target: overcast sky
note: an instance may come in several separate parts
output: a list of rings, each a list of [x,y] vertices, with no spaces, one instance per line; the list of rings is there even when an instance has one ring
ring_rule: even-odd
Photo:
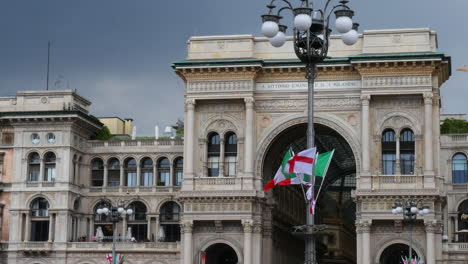
[[[260,15],[266,12],[265,6],[268,0],[78,0],[71,1],[56,0],[0,0],[0,96],[12,96],[19,90],[35,90],[46,89],[47,41],[52,40],[50,89],[77,89],[79,93],[92,101],[92,113],[97,116],[114,116],[134,118],[139,135],[152,135],[156,124],[162,127],[173,123],[183,116],[183,83],[173,72],[170,66],[172,62],[186,58],[186,42],[191,35],[253,34],[259,37]],[[468,35],[466,31],[468,20],[464,10],[468,10],[468,0],[391,0],[351,0],[351,6],[357,13],[355,20],[361,24],[361,30],[375,29],[429,27],[437,31],[440,50],[453,58],[453,75],[442,89],[444,113],[468,113],[468,72],[460,72],[455,70],[468,62]],[[300,0],[290,0],[296,3]]]

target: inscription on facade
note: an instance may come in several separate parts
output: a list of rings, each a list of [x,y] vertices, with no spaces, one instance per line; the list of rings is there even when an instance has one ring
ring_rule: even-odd
[[[256,91],[266,91],[299,90],[307,90],[308,86],[308,82],[277,82],[273,83],[256,83]],[[350,80],[348,81],[319,81],[314,83],[314,89],[318,90],[353,89],[357,89],[361,88],[361,80]]]

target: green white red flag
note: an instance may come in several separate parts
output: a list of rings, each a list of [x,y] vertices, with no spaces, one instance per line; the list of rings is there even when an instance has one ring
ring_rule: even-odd
[[[294,155],[295,154],[291,151],[293,150],[288,150],[285,155],[283,159],[280,167],[274,177],[274,179],[270,181],[265,185],[264,190],[265,192],[274,187],[281,182],[288,180],[292,178],[296,178],[298,176],[294,173],[290,173],[289,170],[289,166],[288,162]]]

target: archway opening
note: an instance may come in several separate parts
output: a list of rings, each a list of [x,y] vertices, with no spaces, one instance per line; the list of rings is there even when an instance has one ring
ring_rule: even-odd
[[[325,177],[316,209],[315,223],[327,225],[326,236],[318,237],[317,250],[319,264],[350,263],[356,263],[356,235],[355,231],[356,205],[351,196],[351,191],[356,188],[356,161],[352,150],[348,142],[337,132],[329,127],[319,124],[315,124],[315,143],[319,153],[335,150],[335,154]],[[297,185],[275,187],[272,192],[267,192],[268,200],[272,208],[271,216],[272,230],[272,255],[273,263],[303,262],[304,244],[303,240],[293,235],[290,227],[305,224],[306,211],[302,188]],[[290,149],[297,153],[307,148],[307,124],[298,124],[287,129],[277,136],[271,143],[265,156],[262,171],[265,183],[273,178],[286,152]],[[323,179],[317,176],[315,184],[315,193],[317,193]]]
[[[226,244],[221,243],[217,243],[217,244],[212,245],[205,250],[206,256],[206,264],[237,264],[238,262],[238,257],[236,253],[233,248]]]
[[[405,244],[399,243],[395,244],[393,244],[388,247],[383,251],[379,261],[379,264],[387,264],[402,263],[402,259],[408,257],[409,255],[409,246]],[[418,258],[419,257],[413,248],[412,253],[412,257],[414,258]]]

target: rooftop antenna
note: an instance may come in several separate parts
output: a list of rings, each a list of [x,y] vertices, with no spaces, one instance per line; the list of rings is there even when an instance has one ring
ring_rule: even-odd
[[[48,53],[47,70],[47,79],[46,90],[49,90],[49,80],[50,64],[50,52],[51,42],[49,39],[48,44]]]

